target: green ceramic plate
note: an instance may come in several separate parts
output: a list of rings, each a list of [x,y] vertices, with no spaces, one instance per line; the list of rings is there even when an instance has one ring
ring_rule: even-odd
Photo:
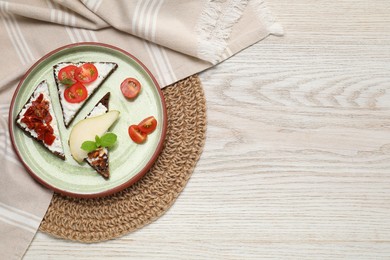
[[[21,80],[15,92],[10,109],[9,124],[11,139],[15,150],[20,159],[32,177],[45,186],[55,191],[69,196],[89,198],[108,195],[130,186],[142,177],[153,164],[162,148],[166,132],[167,118],[165,104],[161,90],[154,77],[144,65],[132,55],[116,47],[103,44],[91,43],[79,43],[62,47],[44,56],[27,72]],[[122,113],[116,123],[110,128],[110,132],[117,133],[118,141],[115,147],[110,150],[110,168],[111,176],[109,180],[104,179],[85,163],[79,164],[71,157],[68,144],[68,136],[73,126],[79,121],[84,118],[106,92],[111,92],[109,107],[113,110],[118,110]],[[67,61],[71,62],[86,61],[99,61],[114,62],[118,64],[118,68],[104,83],[85,105],[68,129],[64,126],[57,92],[53,76],[52,67],[57,63]],[[22,132],[14,123],[16,117],[37,85],[44,79],[47,80],[59,126],[66,158],[65,162],[54,156],[35,141]],[[128,127],[133,124],[137,124],[147,116],[154,116],[158,123],[157,129],[150,135],[145,143],[140,145],[136,144],[129,138]],[[126,77],[135,77],[141,82],[142,89],[138,97],[132,101],[126,100],[120,90],[120,84]]]

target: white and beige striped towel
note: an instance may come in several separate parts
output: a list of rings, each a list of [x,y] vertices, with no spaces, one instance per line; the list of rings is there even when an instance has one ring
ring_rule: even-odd
[[[99,42],[114,45],[131,53],[143,62],[156,77],[162,87],[208,68],[228,58],[234,54],[271,34],[282,34],[282,28],[277,24],[262,0],[205,0],[201,1],[181,0],[118,0],[114,1],[104,0],[36,0],[32,1],[20,0],[0,1],[0,53],[1,57],[0,82],[0,249],[2,259],[18,259],[22,257],[39,226],[51,199],[52,193],[34,182],[19,163],[12,149],[9,138],[7,121],[10,101],[19,79],[33,63],[45,54],[63,45],[80,42]]]

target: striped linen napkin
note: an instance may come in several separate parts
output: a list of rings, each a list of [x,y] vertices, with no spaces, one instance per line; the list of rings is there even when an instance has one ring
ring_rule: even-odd
[[[115,1],[103,0],[36,0],[32,1],[18,0],[0,1],[0,54],[2,58],[0,74],[0,201],[0,251],[3,259],[18,259],[22,257],[38,228],[51,200],[52,192],[44,188],[32,180],[19,162],[11,147],[8,131],[8,115],[11,98],[21,76],[43,55],[63,45],[80,42],[98,42],[113,45],[130,52],[145,64],[155,76],[160,86],[164,87],[186,77],[211,67],[270,34],[282,35],[282,28],[274,19],[262,0],[226,0],[222,1],[160,0]]]

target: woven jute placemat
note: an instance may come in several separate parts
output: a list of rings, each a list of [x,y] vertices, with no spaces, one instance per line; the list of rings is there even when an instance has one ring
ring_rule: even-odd
[[[55,194],[40,226],[39,230],[60,238],[90,243],[113,239],[139,229],[155,220],[165,213],[174,202],[187,183],[201,154],[204,145],[206,133],[206,107],[204,94],[199,77],[195,75],[163,89],[163,93],[166,101],[168,120],[167,134],[163,149],[155,163],[146,175],[134,185],[118,193],[107,197],[92,199],[77,199]]]

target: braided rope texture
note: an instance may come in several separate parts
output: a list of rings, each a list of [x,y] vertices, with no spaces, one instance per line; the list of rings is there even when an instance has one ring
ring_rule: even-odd
[[[168,115],[168,123],[166,139],[161,153],[152,167],[141,180],[130,187],[113,195],[101,198],[87,199],[73,198],[55,194],[40,226],[39,230],[55,237],[87,243],[103,241],[119,237],[141,228],[163,215],[170,207],[184,188],[188,181],[202,152],[206,136],[206,101],[199,77],[196,74],[163,89]]]

